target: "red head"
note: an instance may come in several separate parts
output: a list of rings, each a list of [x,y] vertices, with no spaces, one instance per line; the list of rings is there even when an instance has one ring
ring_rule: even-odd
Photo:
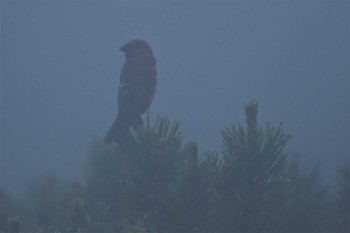
[[[128,41],[126,44],[121,47],[120,46],[120,51],[124,52],[126,56],[126,62],[131,61],[145,61],[149,60],[150,61],[154,61],[152,50],[148,43],[142,40],[136,39],[135,39]]]

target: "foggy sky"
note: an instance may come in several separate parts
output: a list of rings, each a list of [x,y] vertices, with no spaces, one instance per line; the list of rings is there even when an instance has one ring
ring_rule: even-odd
[[[150,110],[152,118],[162,115],[181,121],[185,140],[197,140],[201,151],[209,150],[220,151],[220,130],[238,122],[244,123],[243,105],[249,100],[256,99],[260,102],[258,116],[261,126],[268,121],[275,125],[283,120],[286,128],[294,136],[285,150],[297,154],[306,159],[320,160],[331,178],[335,178],[335,167],[350,156],[349,52],[349,1],[344,0],[308,1],[286,0],[260,1],[142,1],[18,1],[2,0],[1,12],[1,184],[10,192],[17,192],[46,172],[51,170],[66,178],[83,177],[90,141],[93,136],[103,137],[115,118],[117,110],[117,89],[120,70],[124,57],[118,48],[130,39],[139,38],[149,42],[157,59],[158,83],[156,95]]]

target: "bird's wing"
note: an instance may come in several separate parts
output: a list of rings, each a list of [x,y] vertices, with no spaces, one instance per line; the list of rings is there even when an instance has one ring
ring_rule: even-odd
[[[149,107],[153,99],[157,83],[156,76],[157,76],[155,66],[141,66],[141,67],[137,64],[127,63],[129,64],[124,65],[121,72],[120,82],[118,94],[118,100],[119,112],[126,117],[133,118],[138,116],[144,113]]]
[[[119,89],[118,100],[120,104],[124,104],[128,103],[130,104],[135,103],[142,102],[143,98],[150,93],[154,93],[155,91],[157,80],[155,79],[151,79],[153,80],[142,80],[141,84],[135,85],[131,85],[126,82],[122,81],[120,82]]]

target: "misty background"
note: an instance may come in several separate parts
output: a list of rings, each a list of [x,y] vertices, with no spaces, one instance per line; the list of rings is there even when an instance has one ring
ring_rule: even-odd
[[[243,106],[248,100],[256,99],[260,102],[258,119],[262,125],[268,121],[275,125],[283,120],[286,128],[294,137],[288,144],[286,151],[297,154],[306,161],[320,161],[329,179],[336,179],[335,167],[350,156],[350,91],[349,1],[344,0],[290,1],[171,1],[18,1],[2,0],[1,8],[1,152],[0,185],[10,193],[18,194],[42,175],[51,171],[66,179],[83,179],[89,145],[93,137],[103,137],[115,118],[117,110],[117,91],[120,69],[125,56],[117,49],[130,39],[137,38],[144,39],[150,44],[157,59],[158,83],[156,96],[150,109],[152,120],[159,114],[181,122],[185,140],[197,140],[201,151],[209,150],[220,151],[221,141],[220,130],[238,122],[244,122]]]

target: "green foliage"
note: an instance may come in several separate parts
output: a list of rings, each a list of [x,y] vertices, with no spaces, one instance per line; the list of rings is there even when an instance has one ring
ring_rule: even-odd
[[[8,217],[13,215],[12,203],[11,198],[7,194],[4,189],[0,188],[0,232],[9,230],[8,229]]]
[[[19,216],[14,216],[16,217],[8,218],[8,233],[20,233],[20,226],[21,224]]]
[[[53,224],[57,217],[58,211],[58,192],[57,188],[58,184],[56,177],[52,174],[47,174],[43,182],[38,189],[38,194],[35,207],[36,219],[39,225],[45,227],[49,226]]]
[[[124,206],[123,189],[121,182],[115,182],[115,177],[122,177],[122,172],[124,168],[125,164],[123,157],[123,153],[121,152],[120,148],[115,145],[106,146],[101,139],[94,138],[90,146],[89,157],[87,172],[86,198],[89,203],[104,202],[109,204],[110,211],[114,217],[119,218],[125,217],[124,216],[125,209],[122,207]]]
[[[124,233],[157,233],[156,227],[152,222],[149,215],[147,214],[146,214],[140,218],[135,222],[133,223],[129,220],[125,219],[116,223],[115,231],[113,232]]]
[[[327,186],[322,183],[320,169],[318,165],[315,165],[310,169],[303,172],[300,168],[298,162],[296,161],[290,164],[289,171],[291,177],[291,181],[288,187],[288,199],[285,214],[286,212],[286,226],[289,232],[330,232],[332,223],[332,210],[331,197]]]
[[[30,191],[25,195],[23,199],[17,200],[16,204],[14,205],[15,213],[21,217],[21,231],[28,232],[38,228],[47,229],[54,225],[57,220],[58,214],[59,213],[61,193],[59,192],[60,188],[56,177],[53,173],[48,173],[43,176],[40,182],[33,184]]]
[[[342,232],[350,232],[350,162],[347,162],[340,166],[339,166],[338,170],[339,178],[340,181],[338,185],[338,191],[337,189],[338,199],[338,213],[339,221],[338,219],[339,226],[339,230]]]
[[[197,144],[193,142],[188,143],[184,148],[182,145],[182,136],[179,122],[172,123],[166,118],[159,118],[154,127],[151,127],[149,119],[143,129],[134,130],[130,136],[128,143],[124,148],[126,165],[125,173],[121,179],[124,183],[125,196],[129,204],[129,210],[132,210],[136,217],[148,215],[151,223],[160,232],[195,232],[201,227],[205,225],[211,197],[211,184],[217,170],[218,158],[209,152],[199,159]]]
[[[64,209],[73,198],[83,193],[83,187],[78,181],[60,182],[54,174],[48,173],[43,176],[40,182],[34,183],[28,193],[27,191],[24,197],[16,199],[13,203],[13,212],[17,214],[21,217],[21,232],[36,232],[32,229],[38,230],[38,232],[56,232],[55,230],[60,223],[60,217],[62,209]],[[14,215],[8,214],[8,218]]]
[[[11,201],[4,191],[0,189],[0,231],[18,232],[27,232],[48,233],[68,232],[73,233],[90,233],[94,232],[117,233],[150,233],[165,232],[170,233],[223,232],[331,232],[335,229],[333,216],[335,212],[330,193],[326,186],[320,181],[319,170],[317,166],[303,173],[297,163],[290,163],[288,154],[284,152],[284,148],[291,136],[285,132],[282,123],[276,127],[268,124],[264,127],[260,127],[257,120],[258,104],[254,100],[245,105],[246,125],[235,125],[222,131],[223,147],[221,160],[218,154],[210,152],[200,153],[196,141],[184,142],[179,122],[171,122],[167,117],[159,117],[153,126],[148,115],[145,126],[130,130],[126,143],[121,145],[106,145],[99,139],[94,139],[91,144],[88,164],[86,186],[76,182],[60,184],[53,175],[47,175],[40,185],[35,186],[34,191],[25,199],[27,204],[18,209],[22,217],[6,218],[13,216]],[[339,167],[339,172],[341,179],[338,189],[338,216],[339,229],[343,232],[349,231],[350,164]]]
[[[176,180],[170,185],[171,193],[168,203],[169,207],[169,225],[168,232],[200,232],[209,228],[210,217],[208,214],[211,209],[211,203],[214,192],[213,186],[218,170],[218,160],[217,156],[209,152],[206,153],[199,158],[197,144],[194,142],[190,142],[185,147],[183,155],[183,159],[178,166],[178,175]]]
[[[287,154],[283,152],[284,146],[291,137],[289,134],[285,133],[281,123],[278,127],[273,127],[269,125],[265,128],[259,127],[257,121],[257,110],[258,106],[257,102],[253,101],[245,105],[246,122],[246,126],[240,125],[229,128],[222,131],[223,143],[223,162],[221,172],[218,178],[217,186],[216,209],[216,227],[219,232],[281,232],[282,226],[282,220],[281,215],[287,198],[286,189],[289,183],[289,179],[286,168],[287,164]]]
[[[92,207],[86,205],[84,201],[80,197],[73,199],[68,208],[64,211],[63,220],[62,219],[63,226],[61,226],[63,232],[82,233],[94,233],[98,232],[101,233],[105,233],[110,232],[109,230],[111,226],[109,218],[109,209],[107,204],[101,203],[97,203]]]
[[[160,118],[153,129],[148,121],[144,129],[133,131],[129,138],[128,144],[124,147],[126,162],[126,167],[123,179],[126,192],[126,196],[131,204],[130,208],[132,208],[141,215],[149,213],[160,218],[165,216],[162,213],[166,207],[166,200],[170,193],[169,184],[174,181],[177,174],[176,166],[181,161],[181,144],[182,138],[180,130],[180,124],[177,122],[171,125],[169,120],[165,118]]]

